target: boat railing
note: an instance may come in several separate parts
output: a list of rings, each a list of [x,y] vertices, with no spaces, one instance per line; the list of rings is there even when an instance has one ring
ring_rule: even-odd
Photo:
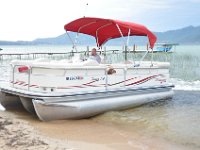
[[[59,68],[54,67],[50,66],[52,67],[45,67],[37,66],[39,67],[33,66],[28,66],[27,64],[28,69],[25,73],[27,74],[27,88],[28,86],[27,90],[30,91],[31,79],[31,74],[33,69],[36,68],[52,69],[57,69]],[[99,69],[104,69],[105,73],[105,89],[108,90],[108,84],[109,86],[108,77],[109,79],[108,69],[110,69],[110,66],[106,66],[102,68]],[[23,65],[21,64],[19,65],[15,64],[17,65],[12,65],[12,87],[14,87],[15,81],[15,73],[16,67],[25,66],[27,65]],[[83,70],[85,69],[87,71],[89,69],[97,69],[95,68],[86,68],[83,69],[82,67],[78,67],[74,68],[60,68],[60,69],[64,69],[64,72],[62,76],[64,76],[66,74],[67,70],[74,69],[79,69]],[[127,69],[126,67],[123,68],[119,67],[115,67],[112,69],[119,69],[117,70],[122,69],[123,71],[123,77],[124,81],[126,81]],[[124,82],[124,87],[126,87],[125,84],[126,86],[126,82]]]
[[[14,83],[15,79],[15,71],[16,67],[22,66],[26,66],[24,65],[15,65],[13,66],[12,67],[12,80],[11,84],[12,82],[12,87],[14,87],[15,81]],[[28,72],[28,91],[30,87],[30,74],[31,72],[29,68],[26,72]]]

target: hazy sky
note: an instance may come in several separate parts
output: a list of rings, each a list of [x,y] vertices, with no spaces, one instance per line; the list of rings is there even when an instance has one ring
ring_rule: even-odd
[[[100,17],[104,18],[117,19],[125,21],[129,21],[139,23],[147,26],[150,30],[155,31],[163,31],[180,28],[191,25],[196,26],[200,25],[200,0],[0,0],[0,40],[9,40],[13,41],[18,40],[33,40],[37,38],[54,37],[65,33],[64,29],[64,25],[69,22],[73,20],[84,16],[93,17]],[[88,3],[87,10],[86,7],[87,2]]]

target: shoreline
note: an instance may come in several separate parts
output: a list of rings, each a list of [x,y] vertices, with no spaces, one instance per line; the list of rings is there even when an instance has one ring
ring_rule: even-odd
[[[1,128],[0,137],[0,149],[4,150],[21,149],[46,149],[50,150],[57,149],[69,149],[92,150],[94,149],[99,150],[122,150],[120,149],[130,150],[134,149],[139,150],[160,150],[158,149],[167,150],[171,149],[176,150],[187,150],[183,146],[177,145],[169,142],[163,139],[156,137],[152,137],[149,135],[142,135],[136,131],[123,130],[125,129],[119,125],[115,125],[100,121],[95,118],[79,120],[63,120],[47,122],[42,122],[32,116],[28,113],[20,110],[21,111],[0,111],[0,130]]]
[[[25,149],[36,149],[40,150],[45,149],[55,149],[60,148],[60,149],[64,148],[66,149],[70,149],[68,145],[63,144],[61,145],[56,141],[50,138],[44,136],[39,132],[32,126],[26,121],[19,119],[14,118],[9,115],[8,117],[4,112],[0,111],[0,130],[1,128],[0,137],[0,149],[4,150]]]
[[[27,119],[21,119],[25,117],[23,115],[22,118],[18,118],[13,114],[9,112],[5,112],[0,110],[0,149],[3,150],[19,150],[23,149],[30,150],[36,149],[41,150],[45,149],[50,150],[72,150],[77,149],[75,150],[81,149],[86,150],[101,149],[110,150],[112,149],[106,147],[106,146],[93,143],[89,143],[81,141],[76,140],[78,141],[69,140],[68,138],[64,138],[54,137],[47,134],[45,134],[45,130],[43,131],[38,128],[37,124],[41,124],[45,123],[35,119],[30,118],[30,119],[25,120]]]

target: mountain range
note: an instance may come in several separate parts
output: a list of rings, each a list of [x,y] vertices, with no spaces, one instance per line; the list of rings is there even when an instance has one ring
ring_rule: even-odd
[[[157,37],[157,43],[161,43],[165,42],[170,43],[189,44],[200,44],[200,26],[195,26],[197,27],[191,26],[189,26],[187,27],[175,30],[172,30],[164,32],[154,32]],[[71,42],[66,33],[63,34],[56,37],[46,38],[39,38],[32,41],[14,41],[16,42],[10,41],[0,41],[0,45],[46,45],[54,45],[71,44]],[[92,37],[87,35],[81,34],[80,33],[79,40],[80,42],[77,44],[83,45],[87,45],[93,44],[95,43],[95,39]],[[131,37],[129,41],[132,43],[132,42],[136,44],[144,44],[146,41],[147,43],[147,38],[141,37]],[[111,40],[106,44],[109,45],[121,45],[123,41],[119,39],[114,39],[116,40]],[[76,34],[74,33],[70,33],[70,37],[71,36],[74,38]]]

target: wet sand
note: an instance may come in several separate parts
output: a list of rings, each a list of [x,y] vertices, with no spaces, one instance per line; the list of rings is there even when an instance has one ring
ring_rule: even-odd
[[[126,129],[120,125],[116,124],[108,123],[99,119],[97,117],[88,119],[78,120],[68,120],[45,122],[40,122],[37,118],[32,116],[28,113],[24,111],[14,110],[10,111],[0,111],[0,149],[4,150],[5,149],[43,149],[65,149],[96,150],[136,150],[172,150],[186,150],[183,146],[172,143],[160,138],[156,137],[152,137],[149,135],[139,134],[141,133],[136,131]]]
[[[3,150],[20,150],[25,149],[30,150],[37,149],[39,150],[48,149],[52,150],[57,149],[71,149],[68,144],[65,143],[58,140],[47,137],[43,135],[39,132],[32,126],[28,123],[30,122],[20,119],[18,119],[11,115],[7,113],[3,112],[0,111],[0,149]]]

